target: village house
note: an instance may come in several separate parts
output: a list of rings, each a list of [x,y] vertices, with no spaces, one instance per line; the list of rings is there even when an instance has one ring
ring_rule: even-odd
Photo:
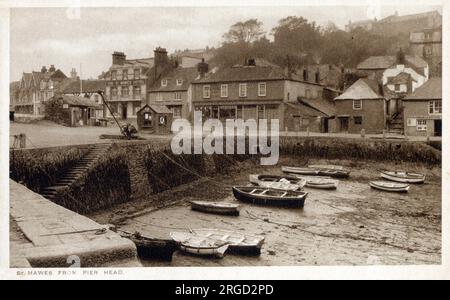
[[[411,52],[415,55],[422,57],[428,64],[430,69],[430,77],[442,77],[442,26],[435,28],[428,28],[414,31],[410,33],[410,46]]]
[[[425,84],[420,87],[412,94],[403,99],[404,115],[404,120],[405,135],[410,136],[442,136],[442,79],[437,77],[433,78],[430,78]]]
[[[173,55],[174,58],[176,58],[179,67],[184,68],[192,68],[197,67],[197,64],[203,61],[208,62],[214,57],[214,52],[211,48],[207,48],[205,49],[192,49],[194,50],[187,49],[183,51],[176,51]]]
[[[66,81],[61,89],[61,94],[71,96],[76,96],[85,98],[90,100],[95,107],[96,107],[95,111],[91,111],[92,116],[98,120],[101,119],[105,119],[107,115],[107,109],[104,105],[102,98],[99,92],[104,93],[105,91],[105,80],[86,80],[74,79]],[[72,74],[74,71],[72,69]],[[73,76],[70,77],[73,78]]]
[[[432,11],[428,12],[401,16],[396,11],[394,14],[379,20],[375,19],[371,20],[365,20],[354,22],[349,21],[349,23],[345,26],[345,30],[349,32],[357,28],[361,28],[379,35],[390,36],[401,34],[408,35],[412,32],[426,28],[436,28],[442,25],[442,15],[437,11]]]
[[[324,86],[337,90],[342,90],[344,82],[344,68],[341,68],[333,64],[319,64],[315,65],[309,65],[305,67],[308,73],[308,78],[312,79],[317,82]],[[315,77],[318,76],[318,78]]]
[[[308,130],[322,132],[327,132],[330,128],[329,120],[334,117],[334,104],[331,100],[335,95],[326,98],[330,93],[325,87],[316,82],[307,80],[307,71],[300,75],[260,59],[248,59],[245,65],[238,65],[222,69],[214,73],[201,74],[201,78],[192,82],[192,104],[194,110],[201,111],[204,119],[213,118],[219,119],[223,122],[227,119],[269,119],[279,119],[280,130],[291,131],[299,131]]]
[[[404,125],[402,99],[413,92],[427,81],[429,77],[429,68],[427,62],[418,56],[414,55],[405,55],[400,48],[396,56],[374,56],[370,57],[358,65],[357,68],[360,76],[376,81],[382,86],[383,90],[381,94],[386,101],[386,107],[384,113],[379,115],[380,120],[385,119],[386,130],[388,130],[392,133],[402,134],[404,130]]]
[[[16,113],[21,114],[25,114],[37,116],[44,114],[44,108],[43,103],[55,95],[58,91],[62,81],[63,81],[68,77],[60,70],[55,68],[52,64],[49,69],[44,66],[42,67],[41,72],[32,71],[31,73],[23,73],[22,77],[20,81],[19,90],[13,104]]]
[[[62,125],[73,127],[85,126],[90,125],[90,126],[95,125],[96,121],[95,112],[100,106],[87,98],[78,96],[57,95],[45,102],[45,118]]]
[[[335,103],[337,114],[337,123],[336,132],[353,133],[360,133],[363,128],[366,133],[382,133],[386,125],[386,101],[383,95],[383,89],[377,80],[365,78],[361,78],[351,86],[341,95],[335,98]]]
[[[191,82],[200,76],[199,73],[198,67],[193,67],[183,68],[179,66],[168,70],[161,75],[159,80],[155,81],[153,85],[149,87],[148,96],[148,104],[153,105],[163,105],[168,107],[173,113],[174,118],[181,118],[189,119],[190,115],[189,114],[188,99],[191,93],[190,88]],[[202,72],[208,72],[208,65],[204,64],[206,69]],[[199,69],[203,65],[200,60]]]

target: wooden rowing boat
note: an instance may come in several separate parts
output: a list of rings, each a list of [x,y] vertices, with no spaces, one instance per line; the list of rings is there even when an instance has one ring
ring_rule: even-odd
[[[254,175],[249,175],[249,181],[253,184],[263,187],[276,189],[283,190],[289,190],[294,191],[302,189],[306,182],[300,178],[293,176],[286,175],[282,176],[272,175],[256,175],[252,174]]]
[[[282,166],[282,171],[286,173],[302,175],[319,176],[327,176],[335,178],[348,178],[350,174],[350,171],[345,169],[341,169],[333,168],[329,169],[325,168],[300,167],[290,167],[284,166],[283,168]]]
[[[229,246],[227,242],[215,239],[209,238],[189,232],[171,232],[170,235],[172,239],[176,242],[181,250],[187,253],[200,256],[213,257],[222,258]]]
[[[305,186],[310,188],[321,189],[337,189],[337,187],[339,183],[339,181],[337,180],[322,178],[309,178],[305,179],[306,183]]]
[[[282,166],[281,168],[284,173],[296,174],[305,175],[319,175],[319,170],[305,167],[296,167]]]
[[[138,232],[133,233],[125,232],[127,231],[118,230],[119,235],[123,237],[131,240],[136,246],[139,257],[146,259],[159,259],[167,261],[171,261],[173,253],[178,249],[177,244],[173,240],[169,239],[159,239],[147,237],[142,235]]]
[[[264,237],[255,235],[247,234],[226,230],[218,229],[214,229],[203,228],[199,229],[192,229],[191,231],[194,235],[201,236],[207,238],[225,242],[229,245],[228,252],[240,254],[255,255],[260,255],[262,246],[264,243]]]
[[[192,211],[193,210],[208,213],[225,215],[229,215],[238,216],[239,214],[239,209],[240,205],[226,202],[219,202],[199,201],[190,201]]]
[[[242,186],[234,186],[232,189],[235,198],[243,202],[261,205],[265,205],[286,207],[303,208],[305,200],[308,194],[307,192],[299,191],[286,191],[275,189],[262,187]]]
[[[336,170],[345,170],[343,166],[335,165],[308,165],[309,168],[317,169],[321,169]]]
[[[381,174],[380,174],[382,178],[392,181],[404,183],[424,183],[425,179],[425,175],[417,173],[412,173],[400,171],[382,171]]]
[[[384,191],[393,192],[408,192],[410,186],[407,184],[395,183],[391,182],[379,181],[373,181],[369,182],[369,184],[372,188]]]

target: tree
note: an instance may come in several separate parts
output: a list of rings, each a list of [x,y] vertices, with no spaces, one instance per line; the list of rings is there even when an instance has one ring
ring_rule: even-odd
[[[254,42],[263,37],[265,33],[263,29],[263,24],[256,19],[251,19],[244,22],[237,22],[236,24],[232,25],[228,32],[224,34],[223,38],[224,38],[226,43],[240,43],[249,44]]]

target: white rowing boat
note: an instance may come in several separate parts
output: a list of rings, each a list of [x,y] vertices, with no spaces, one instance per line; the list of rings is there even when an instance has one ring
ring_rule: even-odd
[[[373,181],[369,182],[369,184],[372,188],[384,191],[393,192],[408,192],[410,186],[407,184],[396,183],[392,182],[380,181]]]
[[[263,187],[281,190],[290,190],[292,191],[301,190],[306,183],[304,180],[295,176],[283,175],[285,176],[271,175],[257,175],[253,174],[249,176],[249,181],[253,184]]]
[[[425,175],[417,173],[412,173],[400,171],[382,171],[380,175],[381,175],[382,178],[392,181],[406,183],[424,183],[425,179]]]
[[[227,242],[209,238],[189,232],[171,232],[170,235],[173,240],[179,245],[180,250],[192,254],[202,256],[208,256],[213,257],[222,258],[229,246]]]

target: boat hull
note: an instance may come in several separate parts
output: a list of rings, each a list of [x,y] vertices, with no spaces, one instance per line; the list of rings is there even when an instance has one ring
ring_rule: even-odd
[[[335,169],[322,169],[310,168],[286,167],[282,167],[282,171],[285,173],[292,174],[304,175],[315,176],[326,176],[336,178],[349,178],[350,174],[350,171],[342,169],[343,170]]]
[[[236,232],[226,230],[216,229],[208,229],[204,228],[202,229],[193,229],[191,233],[203,236],[207,238],[212,238],[220,240],[228,243],[228,253],[238,254],[243,255],[261,255],[261,249],[265,241],[264,237],[248,234],[243,234]]]
[[[228,206],[216,205],[213,203],[199,202],[195,201],[191,201],[191,208],[192,210],[206,213],[223,215],[238,216],[239,216],[240,212],[239,211],[239,205],[230,205]]]
[[[288,175],[284,176],[272,175],[249,175],[249,180],[251,183],[261,187],[270,188],[280,190],[284,190],[295,191],[300,190],[305,186],[305,181],[297,177]]]
[[[179,246],[180,250],[189,254],[199,256],[210,257],[223,258],[229,246],[228,245],[224,245],[219,247],[198,247],[192,246],[185,244],[180,244]]]
[[[309,188],[320,189],[330,190],[334,190],[337,189],[337,183],[333,183],[317,184],[311,182],[307,182],[305,186]]]
[[[371,188],[372,188],[383,191],[390,192],[403,193],[407,193],[409,190],[409,185],[406,184],[402,185],[390,186],[386,184],[382,184],[374,182],[370,182],[369,184]]]
[[[308,193],[304,192],[302,197],[269,197],[261,195],[257,195],[241,190],[242,187],[233,187],[232,189],[235,198],[241,202],[267,206],[289,207],[292,208],[303,208],[307,194]],[[248,188],[247,186],[242,188]],[[281,191],[275,190],[279,192]]]
[[[143,259],[153,259],[167,261],[171,261],[173,254],[178,248],[177,244],[173,240],[159,239],[147,238],[134,235],[136,234],[122,233],[121,231],[120,235],[125,238],[130,239],[136,246],[137,252],[139,257]]]
[[[388,180],[396,182],[405,183],[414,183],[419,184],[424,183],[426,177],[420,174],[416,174],[419,176],[414,176],[407,177],[409,176],[405,173],[402,174],[406,174],[404,176],[400,176],[401,173],[381,172],[381,177]]]

